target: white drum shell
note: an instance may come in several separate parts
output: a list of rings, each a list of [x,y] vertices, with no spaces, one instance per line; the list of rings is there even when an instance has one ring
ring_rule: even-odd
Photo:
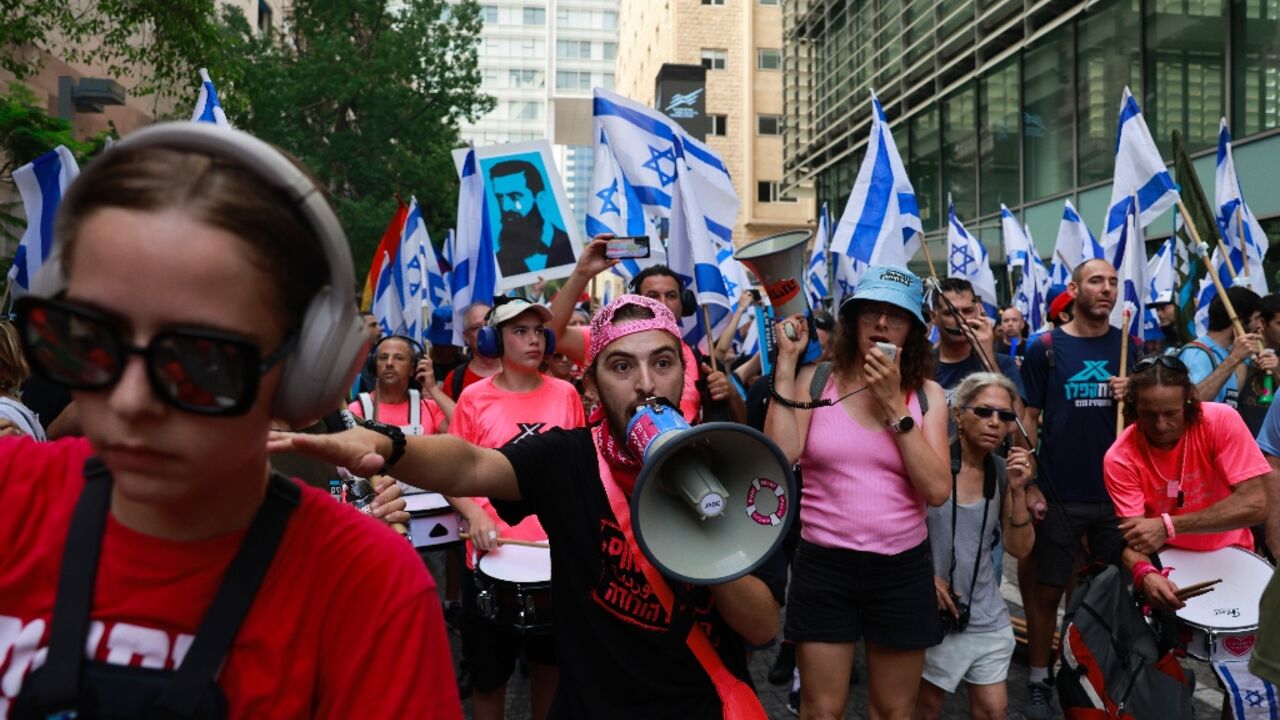
[[[410,536],[415,547],[437,550],[457,545],[463,542],[459,536],[461,519],[440,493],[424,492],[405,495],[406,509],[410,514],[409,529]]]
[[[1180,588],[1207,581],[1221,579],[1212,592],[1189,599],[1184,607],[1175,614],[1178,622],[1183,628],[1187,654],[1198,659],[1211,662],[1250,657],[1259,620],[1259,606],[1262,593],[1274,570],[1266,560],[1247,550],[1235,546],[1212,551],[1194,551],[1177,548],[1166,548],[1158,554],[1162,566],[1172,568],[1169,579]]]

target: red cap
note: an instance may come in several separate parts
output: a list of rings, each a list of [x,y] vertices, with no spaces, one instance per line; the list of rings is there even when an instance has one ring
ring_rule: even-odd
[[[1058,294],[1050,305],[1049,310],[1049,314],[1050,318],[1056,319],[1060,313],[1065,312],[1074,299],[1074,295],[1069,291],[1065,291]]]

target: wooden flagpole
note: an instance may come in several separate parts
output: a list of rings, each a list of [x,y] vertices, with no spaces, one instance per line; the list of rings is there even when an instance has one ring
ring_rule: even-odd
[[[928,247],[928,242],[924,235],[921,235],[921,247],[924,253],[929,269],[931,275],[935,282],[940,281]]]
[[[1130,311],[1127,307],[1123,313],[1122,334],[1122,343],[1120,359],[1120,379],[1127,378],[1128,370],[1127,363],[1130,343],[1129,332],[1131,318]],[[1120,434],[1124,427],[1124,407],[1125,403],[1123,397],[1116,402],[1116,436]]]
[[[1194,252],[1204,260],[1207,267],[1208,274],[1215,287],[1217,294],[1221,299],[1231,321],[1237,337],[1243,336],[1245,332],[1242,324],[1231,301],[1224,288],[1216,270],[1212,265],[1207,244],[1203,242],[1182,201],[1178,199],[1177,204],[1179,212],[1183,218],[1185,226],[1192,239]],[[1226,256],[1229,271],[1231,267],[1229,256]]]

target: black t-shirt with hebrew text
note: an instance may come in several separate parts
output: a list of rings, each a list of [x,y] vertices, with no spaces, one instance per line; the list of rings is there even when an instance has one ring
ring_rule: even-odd
[[[723,714],[715,688],[684,641],[693,622],[702,624],[729,671],[750,684],[744,641],[715,610],[708,588],[668,580],[678,603],[672,621],[653,593],[619,529],[602,486],[590,428],[555,429],[500,449],[515,469],[523,501],[493,501],[503,520],[513,524],[529,514],[537,514],[551,543],[553,624],[561,676],[551,717],[560,720],[584,718],[695,719],[719,720]],[[753,574],[764,581],[780,605],[783,600],[786,568],[780,552],[775,554]]]

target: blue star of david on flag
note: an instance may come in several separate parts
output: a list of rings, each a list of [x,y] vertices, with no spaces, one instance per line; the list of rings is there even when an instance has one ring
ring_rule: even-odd
[[[611,185],[595,193],[595,196],[599,198],[602,202],[600,210],[601,214],[610,213],[621,215],[621,208],[615,203],[614,198],[618,191],[618,182],[616,176]]]
[[[666,187],[676,180],[675,170],[676,162],[673,146],[661,151],[649,144],[650,159],[642,164],[642,166],[653,171],[658,176],[661,186]],[[664,160],[670,163],[671,173],[664,172],[661,162]]]
[[[949,259],[951,267],[951,275],[962,276],[967,276],[971,274],[970,270],[970,266],[975,260],[966,245],[961,245],[957,244],[952,246]]]

